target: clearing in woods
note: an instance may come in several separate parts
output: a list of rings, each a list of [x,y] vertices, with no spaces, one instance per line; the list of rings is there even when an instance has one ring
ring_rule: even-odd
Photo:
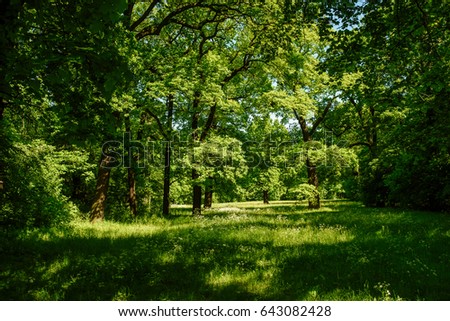
[[[450,218],[449,214],[391,209],[367,208],[358,203],[345,201],[325,201],[321,210],[309,210],[306,203],[279,201],[264,206],[259,202],[218,204],[198,217],[189,216],[190,207],[174,206],[171,219],[151,219],[127,224],[110,222],[94,225],[82,222],[59,228],[30,230],[17,232],[5,231],[1,234],[0,251],[1,255],[0,300],[450,300]]]

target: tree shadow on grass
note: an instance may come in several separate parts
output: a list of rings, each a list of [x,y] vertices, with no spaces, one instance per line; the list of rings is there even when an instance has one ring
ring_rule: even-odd
[[[370,240],[365,239],[337,245],[326,245],[310,244],[302,246],[300,253],[286,258],[281,264],[281,268],[273,279],[273,289],[283,289],[273,294],[269,299],[284,300],[347,300],[365,300],[372,298],[379,300],[450,300],[450,277],[448,273],[449,257],[444,254],[439,257],[434,257],[425,252],[416,252],[414,242],[393,242],[389,240],[376,239]],[[449,240],[440,239],[433,242],[429,247],[435,250],[443,245],[449,246]],[[295,248],[290,250],[295,253]]]
[[[177,228],[159,230],[143,236],[129,235],[121,237],[114,237],[85,234],[81,236],[65,230],[44,234],[38,231],[27,234],[5,235],[1,241],[0,300],[315,300],[332,300],[403,299],[450,300],[449,254],[450,238],[443,230],[432,230],[438,223],[428,224],[428,228],[420,229],[418,224],[405,225],[405,216],[384,219],[382,223],[363,221],[373,216],[364,214],[355,222],[351,215],[339,211],[331,213],[315,213],[306,217],[302,214],[282,216],[282,220],[278,220],[276,215],[253,216],[242,219],[232,214],[200,219],[192,223],[176,224],[176,218],[170,223]],[[312,226],[318,234],[317,239],[299,244],[289,244],[290,233],[303,233]],[[319,233],[349,233],[352,237],[344,241],[321,239]],[[287,231],[287,241],[283,242],[268,235],[269,230]],[[343,229],[334,231],[338,223]]]
[[[145,237],[128,237],[116,239],[73,237],[52,237],[50,241],[34,238],[10,241],[8,250],[4,250],[2,254],[6,259],[1,262],[0,300],[112,300],[116,299],[139,300],[197,300],[242,299],[255,297],[252,293],[248,293],[237,284],[229,283],[223,286],[210,286],[205,278],[211,270],[226,262],[232,265],[236,263],[228,252],[232,246],[223,246],[223,251],[217,250],[215,255],[210,250],[218,245],[215,240],[205,238],[204,233],[197,235],[203,239],[189,245],[183,238],[193,239],[197,233],[179,228],[176,232],[164,232]]]

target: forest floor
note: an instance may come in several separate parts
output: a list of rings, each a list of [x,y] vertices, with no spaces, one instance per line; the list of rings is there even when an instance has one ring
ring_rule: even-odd
[[[449,214],[389,209],[367,208],[358,203],[345,201],[325,201],[320,210],[309,210],[304,202],[279,201],[266,205],[256,202],[217,204],[201,216],[191,217],[189,207],[177,206],[173,208],[174,216],[169,219],[152,219],[126,224],[107,222],[95,225],[84,222],[77,222],[65,227],[22,231],[0,231],[0,300],[450,300],[450,218]]]

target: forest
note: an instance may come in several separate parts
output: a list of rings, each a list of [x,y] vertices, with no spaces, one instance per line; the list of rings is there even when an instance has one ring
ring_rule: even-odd
[[[0,3],[0,216],[2,267],[0,282],[0,300],[220,299],[351,299],[449,299],[450,227],[450,4],[446,1],[422,0],[359,0],[325,1],[303,0],[110,0],[10,0]],[[306,266],[307,274],[300,277],[297,266]],[[403,279],[406,272],[416,281],[409,284]],[[199,278],[182,279],[190,271]],[[109,269],[105,276],[98,275],[97,269]],[[101,285],[91,289],[89,278]],[[148,251],[156,258],[143,258]],[[337,262],[344,254],[346,262]]]

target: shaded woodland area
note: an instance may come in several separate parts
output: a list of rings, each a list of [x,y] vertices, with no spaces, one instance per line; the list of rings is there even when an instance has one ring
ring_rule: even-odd
[[[183,1],[35,1],[3,1],[0,10],[0,96],[0,225],[17,228],[51,226],[75,220],[103,221],[130,221],[135,217],[170,216],[173,204],[191,204],[191,214],[198,215],[218,202],[306,200],[310,209],[319,209],[324,199],[352,199],[374,207],[395,207],[449,212],[450,206],[449,29],[450,5],[444,1],[403,0],[383,1],[240,1],[187,0]]]
[[[200,216],[191,216],[191,205],[173,208],[172,219],[162,218],[128,224],[107,221],[94,225],[86,221],[70,224],[70,228],[43,228],[0,235],[0,300],[7,300],[286,300],[355,301],[368,300],[384,301],[403,300],[450,300],[448,267],[450,263],[450,219],[447,214],[387,208],[369,208],[357,203],[339,200],[331,201],[324,200],[320,210],[309,210],[307,202],[274,201],[262,208],[261,201],[233,203],[234,209],[226,212],[215,208]]]
[[[0,3],[0,300],[450,300],[450,262],[450,96],[449,3],[445,1],[405,0],[354,1],[246,0],[154,0],[146,1],[74,0],[8,0]]]

